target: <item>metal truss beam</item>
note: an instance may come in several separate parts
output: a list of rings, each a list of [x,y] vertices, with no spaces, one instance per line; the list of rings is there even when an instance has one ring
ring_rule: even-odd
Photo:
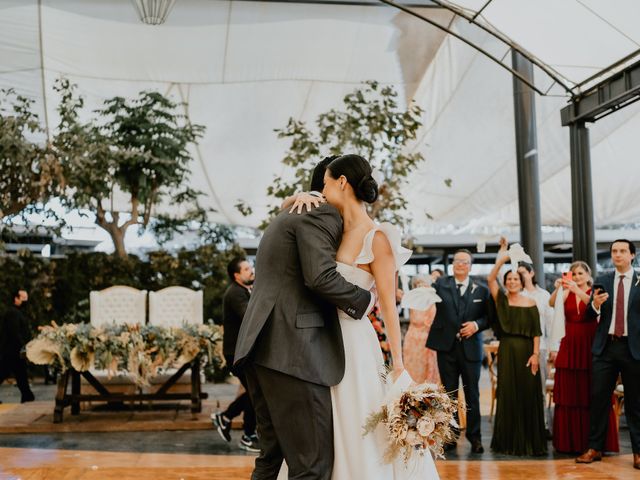
[[[594,86],[582,94],[574,98],[569,105],[561,110],[561,120],[563,126],[588,122],[593,122],[623,107],[640,99],[640,61],[639,61]]]

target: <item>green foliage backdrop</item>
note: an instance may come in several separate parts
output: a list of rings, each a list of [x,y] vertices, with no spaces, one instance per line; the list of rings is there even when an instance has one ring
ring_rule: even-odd
[[[170,286],[182,286],[194,289],[202,289],[204,293],[204,319],[211,319],[216,323],[221,323],[222,311],[222,296],[228,285],[226,266],[234,255],[244,255],[244,251],[235,246],[222,252],[212,245],[206,245],[193,250],[181,250],[174,254],[161,250],[150,253],[146,261],[132,255],[122,258],[102,253],[80,253],[57,259],[44,259],[25,252],[20,255],[0,257],[0,294],[2,299],[0,309],[4,310],[11,302],[11,290],[17,287],[27,288],[30,298],[27,312],[32,321],[32,330],[36,330],[37,326],[48,324],[53,320],[57,323],[89,321],[89,292],[106,288],[113,285],[126,285],[150,291],[158,290]]]

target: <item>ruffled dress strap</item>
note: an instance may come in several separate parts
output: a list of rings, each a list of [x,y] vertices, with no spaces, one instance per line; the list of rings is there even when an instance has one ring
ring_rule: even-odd
[[[529,307],[522,307],[509,305],[508,299],[502,289],[499,289],[496,301],[498,321],[501,332],[511,335],[516,335],[530,337],[541,336],[542,332],[540,326],[539,313],[536,305]]]
[[[355,261],[355,265],[364,265],[373,262],[374,256],[372,245],[375,234],[378,231],[382,232],[387,238],[390,244],[394,257],[396,270],[399,270],[410,258],[413,252],[409,249],[401,246],[401,234],[399,229],[395,226],[387,222],[378,225],[368,232],[364,239],[363,246]]]

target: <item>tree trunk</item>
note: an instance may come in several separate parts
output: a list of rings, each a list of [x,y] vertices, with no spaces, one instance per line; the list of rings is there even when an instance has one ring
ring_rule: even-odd
[[[119,228],[112,228],[109,232],[113,242],[115,250],[115,255],[121,258],[127,258],[127,254],[124,243],[125,232]]]

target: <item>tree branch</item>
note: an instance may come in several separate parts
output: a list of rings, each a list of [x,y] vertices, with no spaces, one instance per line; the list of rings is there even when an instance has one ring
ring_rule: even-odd
[[[139,201],[137,195],[132,193],[131,198],[131,218],[120,227],[123,232],[130,226],[134,225],[139,223],[138,218],[138,213]]]

